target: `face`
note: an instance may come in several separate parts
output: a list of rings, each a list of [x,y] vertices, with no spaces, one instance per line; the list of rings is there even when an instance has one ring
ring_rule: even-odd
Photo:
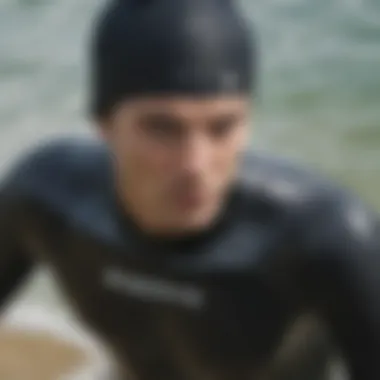
[[[159,234],[179,234],[193,232],[206,228],[213,220],[223,204],[223,200],[234,177],[239,154],[243,150],[246,140],[249,103],[248,99],[235,97],[231,98],[224,97],[196,100],[192,98],[166,98],[161,97],[130,100],[119,107],[101,128],[102,135],[109,145],[114,156],[117,184],[120,196],[124,203],[139,225],[148,232]]]

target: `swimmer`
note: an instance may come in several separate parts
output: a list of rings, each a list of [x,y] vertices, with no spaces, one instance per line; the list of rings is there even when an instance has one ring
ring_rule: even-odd
[[[378,215],[355,195],[315,173],[279,158],[246,153],[249,132],[251,100],[256,90],[258,51],[251,28],[232,0],[116,0],[109,3],[96,24],[91,51],[91,111],[101,138],[92,140],[65,139],[35,148],[21,159],[2,181],[0,233],[0,294],[2,307],[38,262],[49,264],[58,284],[82,320],[108,347],[124,372],[119,378],[140,380],[331,380],[329,368],[337,356],[342,358],[353,380],[380,379],[380,225]]]

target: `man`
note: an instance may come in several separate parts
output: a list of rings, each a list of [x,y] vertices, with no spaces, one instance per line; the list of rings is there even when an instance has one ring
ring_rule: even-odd
[[[123,372],[120,378],[142,380],[325,380],[329,378],[328,363],[339,354],[343,357],[354,380],[380,379],[380,225],[377,215],[356,198],[324,180],[279,159],[243,154],[248,132],[250,98],[254,90],[253,68],[257,60],[249,27],[230,0],[118,0],[108,6],[98,23],[93,52],[93,108],[104,143],[69,140],[53,143],[32,153],[15,168],[4,182],[1,198],[1,299],[3,303],[36,262],[42,260],[50,264],[58,282],[78,313],[112,350]]]

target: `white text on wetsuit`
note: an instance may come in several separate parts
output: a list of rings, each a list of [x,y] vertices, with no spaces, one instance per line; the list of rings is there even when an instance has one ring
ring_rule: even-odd
[[[169,303],[180,304],[184,306],[197,309],[201,308],[204,302],[204,295],[201,290],[193,286],[187,285],[180,285],[168,280],[153,277],[146,275],[133,273],[120,270],[116,268],[107,268],[103,274],[103,282],[106,287],[116,290],[126,292],[128,295],[152,301],[169,302]]]

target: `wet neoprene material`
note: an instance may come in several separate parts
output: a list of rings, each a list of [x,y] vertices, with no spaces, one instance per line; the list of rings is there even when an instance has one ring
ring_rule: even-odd
[[[92,113],[97,116],[105,116],[117,104],[124,99],[133,96],[160,94],[164,95],[183,94],[187,95],[232,94],[246,94],[252,91],[254,83],[255,64],[253,35],[248,22],[243,18],[233,0],[118,0],[110,3],[102,13],[96,26],[91,55]]]
[[[62,291],[81,317],[113,351],[121,368],[132,371],[136,380],[200,380],[207,379],[230,380],[333,380],[326,371],[337,350],[342,353],[354,380],[376,380],[380,378],[380,224],[378,215],[355,196],[311,172],[280,159],[257,154],[246,156],[223,222],[199,236],[176,241],[155,241],[137,231],[121,218],[114,197],[110,156],[105,146],[87,141],[69,140],[56,142],[35,151],[23,159],[2,183],[0,190],[0,305],[6,301],[35,265],[41,262],[49,264]],[[127,373],[117,379],[126,380],[132,377]]]

